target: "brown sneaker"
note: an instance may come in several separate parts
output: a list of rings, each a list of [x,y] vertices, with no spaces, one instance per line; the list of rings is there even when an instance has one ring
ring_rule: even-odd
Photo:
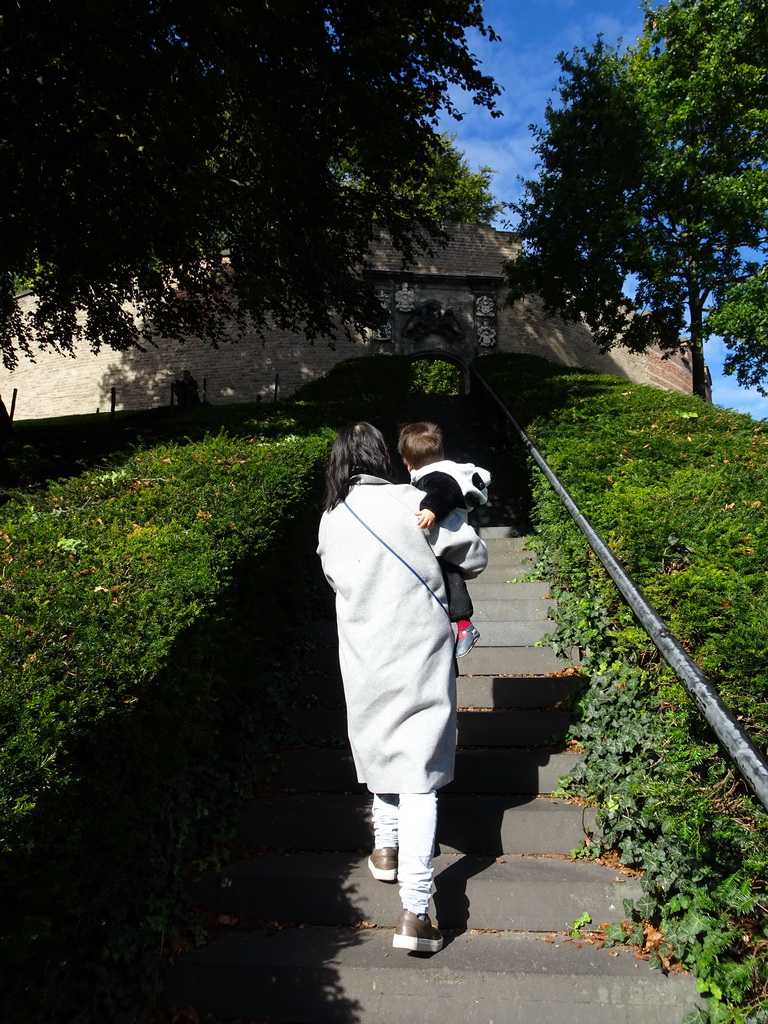
[[[417,952],[428,953],[435,953],[443,947],[443,937],[439,930],[432,925],[428,915],[425,915],[424,919],[409,911],[404,909],[399,916],[393,940],[393,947],[406,949]]]
[[[396,881],[397,877],[398,853],[397,849],[393,848],[373,849],[368,861],[368,866],[374,878],[381,881],[392,882]]]

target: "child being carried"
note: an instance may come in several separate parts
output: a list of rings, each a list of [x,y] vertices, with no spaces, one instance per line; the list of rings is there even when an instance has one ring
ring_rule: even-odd
[[[461,464],[445,459],[441,429],[433,423],[419,422],[405,425],[399,434],[398,451],[410,474],[413,485],[426,492],[418,513],[417,524],[420,528],[428,530],[451,511],[455,510],[466,519],[468,512],[487,501],[491,476],[488,471],[472,464]],[[473,606],[465,581],[454,566],[440,559],[448,597],[450,619],[457,624],[456,658],[469,654],[481,635],[471,621]]]

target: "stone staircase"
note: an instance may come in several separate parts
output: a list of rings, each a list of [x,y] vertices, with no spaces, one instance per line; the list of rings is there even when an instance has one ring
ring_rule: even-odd
[[[200,1019],[281,1024],[384,1024],[424,1022],[486,1024],[535,1021],[539,1024],[678,1024],[697,1001],[693,979],[685,975],[664,976],[627,950],[608,950],[575,933],[574,923],[587,914],[595,926],[623,918],[623,900],[640,895],[638,879],[603,865],[569,858],[569,851],[581,844],[586,810],[550,795],[578,757],[563,741],[569,720],[566,702],[575,677],[550,649],[533,645],[554,627],[546,615],[553,606],[545,582],[510,582],[525,574],[532,560],[521,539],[502,527],[481,528],[489,547],[489,568],[471,587],[481,641],[460,663],[457,778],[440,793],[433,918],[446,935],[445,949],[431,957],[392,949],[391,938],[400,907],[397,887],[374,881],[365,866],[371,843],[368,794],[356,782],[348,747],[333,623],[319,623],[313,673],[301,682],[289,720],[296,744],[282,752],[282,766],[268,794],[247,803],[239,830],[243,858],[199,882],[194,897],[218,923],[217,934],[203,947],[178,959],[167,975],[164,998],[168,1007],[193,1007]]]

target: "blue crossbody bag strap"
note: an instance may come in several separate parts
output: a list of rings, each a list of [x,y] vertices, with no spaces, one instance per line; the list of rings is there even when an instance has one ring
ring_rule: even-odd
[[[342,503],[358,522],[413,574],[432,596],[447,616],[450,617],[448,610],[428,584],[411,565],[407,562],[388,544],[350,507],[346,501]]]

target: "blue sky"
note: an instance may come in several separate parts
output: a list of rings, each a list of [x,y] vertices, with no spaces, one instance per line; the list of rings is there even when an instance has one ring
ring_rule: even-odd
[[[642,30],[643,16],[637,0],[485,0],[486,20],[503,39],[492,45],[478,35],[469,41],[485,72],[491,74],[504,90],[498,105],[504,116],[493,120],[483,108],[474,106],[466,93],[453,96],[464,116],[461,122],[446,120],[444,129],[457,134],[456,145],[464,153],[473,169],[485,164],[497,171],[491,188],[500,200],[512,201],[520,195],[519,177],[534,178],[536,169],[529,124],[543,125],[546,101],[554,95],[558,79],[557,53],[592,44],[600,32],[607,43],[633,45]],[[738,387],[734,379],[722,376],[725,347],[718,339],[709,340],[706,347],[706,358],[713,381],[714,403],[762,418],[768,416],[768,401],[755,391]]]

